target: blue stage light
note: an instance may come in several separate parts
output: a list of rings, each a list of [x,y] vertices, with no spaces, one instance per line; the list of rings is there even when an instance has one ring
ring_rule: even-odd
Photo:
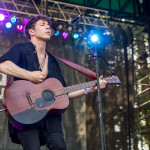
[[[94,34],[91,36],[91,41],[95,43],[97,42],[99,38],[98,39],[98,35]]]
[[[7,27],[5,28],[11,28],[12,26],[11,22],[7,22],[5,26]]]
[[[61,35],[60,34],[59,30],[58,32],[57,30],[54,35],[57,36]]]
[[[74,33],[73,37],[75,38],[73,39],[78,39],[79,38],[79,34],[78,33]]]
[[[11,22],[14,23],[16,23],[17,19],[15,16],[11,18]]]

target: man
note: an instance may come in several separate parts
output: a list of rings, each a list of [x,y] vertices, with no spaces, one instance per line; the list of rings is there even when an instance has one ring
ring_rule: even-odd
[[[50,26],[50,20],[48,16],[41,15],[37,15],[29,20],[28,24],[25,27],[25,33],[26,37],[30,40],[30,42],[17,44],[13,47],[5,54],[0,58],[0,72],[10,75],[14,76],[14,80],[28,80],[36,84],[43,82],[46,78],[56,78],[65,86],[65,82],[61,73],[61,70],[58,63],[54,57],[50,53],[46,51],[46,41],[50,40],[51,33]],[[9,131],[12,141],[16,143],[20,143],[24,150],[40,150],[40,145],[46,145],[51,150],[66,150],[66,145],[63,134],[61,123],[61,115],[48,115],[41,123],[41,124],[34,128],[29,130],[19,130],[13,127],[9,123]],[[97,87],[87,88],[86,92],[84,89],[74,92],[68,94],[68,98],[76,98],[85,95],[85,94],[95,92],[97,89]],[[100,80],[100,87],[105,88],[106,83],[104,80]]]

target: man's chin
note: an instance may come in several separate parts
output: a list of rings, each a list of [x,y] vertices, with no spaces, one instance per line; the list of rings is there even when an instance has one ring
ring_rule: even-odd
[[[50,40],[50,37],[48,38],[44,38],[41,40],[48,41]]]

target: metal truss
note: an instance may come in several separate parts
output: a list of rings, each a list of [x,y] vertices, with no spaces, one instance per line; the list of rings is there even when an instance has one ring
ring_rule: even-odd
[[[34,0],[0,0],[0,12],[3,11],[4,11],[7,13],[8,17],[13,15],[21,17],[28,16],[33,16],[39,14],[47,14],[51,18],[57,21],[61,21],[66,22],[71,18],[72,18],[80,14],[82,14],[84,15],[84,19],[82,19],[81,18],[80,23],[83,24],[90,26],[101,27],[107,28],[107,20],[108,16],[107,15],[108,11],[86,7],[78,5],[60,2],[59,2],[55,0],[41,0],[41,4],[39,5],[38,6]]]
[[[142,148],[145,143],[144,142],[145,136],[148,132],[149,135],[149,132],[150,128],[146,125],[149,119],[150,115],[150,113],[146,111],[149,110],[150,103],[150,99],[149,95],[150,91],[150,72],[149,74],[150,68],[150,64],[148,64],[147,57],[149,56],[149,52],[148,47],[145,46],[145,42],[147,41],[148,43],[148,39],[147,39],[142,41],[140,40],[135,40],[134,42],[140,51],[141,50],[143,53],[143,56],[142,53],[141,53],[138,58],[136,62],[135,60],[135,66],[139,69],[135,69],[135,85],[136,89],[135,96],[135,103],[138,105],[134,108],[136,108],[137,115],[138,125],[138,134],[140,135],[139,138],[141,139],[138,139],[142,142],[141,147],[142,150],[144,148]],[[139,38],[143,33],[139,34],[141,35],[137,34],[139,35],[135,38]],[[146,54],[148,55],[144,55],[144,54],[148,53]],[[145,124],[142,123],[145,122]]]
[[[149,39],[144,39],[146,40],[141,41],[143,40],[135,40],[134,43],[138,45],[135,46],[137,46],[140,51],[141,49],[141,55],[140,53],[139,57],[135,63],[137,67],[137,69],[135,69],[135,72],[137,76],[136,79],[136,85],[137,89],[136,96],[140,96],[144,94],[147,94],[149,90],[150,93],[150,75],[149,71],[150,69],[150,65],[148,59],[150,59],[149,55],[149,50],[148,45],[146,48],[145,43],[148,43]],[[139,107],[141,107],[149,103],[145,102],[145,103],[139,105]],[[138,75],[139,73],[140,75],[142,71],[142,77],[139,78]],[[138,87],[141,87],[139,90]],[[142,36],[142,33],[141,34]]]
[[[137,85],[140,85],[145,88],[143,89],[145,90],[141,90],[141,91],[136,94],[139,95],[140,95],[150,90],[150,83],[143,83],[141,82],[147,79],[149,80],[150,76],[150,74],[149,74],[147,75],[141,79],[137,81]],[[145,67],[140,67],[143,68]],[[144,66],[145,66],[145,65],[144,64]],[[146,104],[147,104],[147,103],[146,102]],[[143,105],[142,104],[142,106],[143,106]]]

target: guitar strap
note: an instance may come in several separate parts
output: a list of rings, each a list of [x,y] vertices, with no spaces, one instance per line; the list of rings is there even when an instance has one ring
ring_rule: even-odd
[[[52,55],[67,65],[78,71],[83,74],[89,78],[93,79],[94,81],[96,78],[96,73],[88,69],[86,69],[86,68],[79,65],[75,63],[61,57],[55,54],[51,53],[51,55]]]

